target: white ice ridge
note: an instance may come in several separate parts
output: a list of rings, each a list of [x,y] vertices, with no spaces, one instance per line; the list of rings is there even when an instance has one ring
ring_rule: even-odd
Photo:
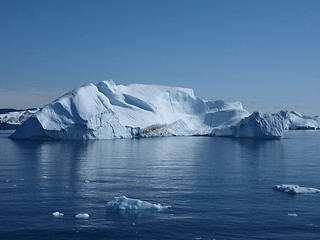
[[[170,208],[170,206],[163,206],[160,204],[153,204],[146,201],[142,201],[138,199],[136,199],[128,198],[124,196],[119,196],[121,197],[115,197],[114,200],[109,201],[107,204],[107,209],[112,210],[162,210]]]
[[[89,214],[85,213],[80,213],[76,215],[75,214],[75,218],[84,219],[88,219],[89,218]]]
[[[54,212],[51,214],[55,217],[60,218],[58,217],[63,217],[64,215],[64,214],[58,211]]]
[[[203,100],[195,96],[192,89],[154,85],[133,84],[125,86],[115,84],[112,80],[100,82],[96,85],[90,84],[83,86],[68,93],[51,103],[47,105],[21,125],[10,137],[14,139],[104,139],[146,137],[204,135],[261,138],[278,138],[283,136],[284,125],[282,115],[261,115],[257,113],[249,114],[242,106],[240,102],[232,102]]]
[[[320,193],[320,189],[308,187],[301,187],[298,185],[284,184],[280,184],[282,185],[278,185],[274,186],[274,189],[280,191],[282,191],[286,193],[293,194],[315,194]]]

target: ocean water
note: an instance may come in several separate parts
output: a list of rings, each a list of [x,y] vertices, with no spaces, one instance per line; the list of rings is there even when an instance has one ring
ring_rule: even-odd
[[[133,239],[291,239],[320,239],[320,195],[292,195],[274,190],[272,187],[278,184],[297,184],[301,186],[320,188],[320,131],[291,131],[281,140],[263,140],[199,137],[181,137],[87,141],[13,141],[7,138],[10,132],[0,132],[0,239],[6,239]],[[164,205],[170,205],[171,209],[160,211],[110,211],[106,209],[106,203],[116,197],[121,195]],[[78,213],[87,213],[91,216],[87,219],[74,218]],[[57,210],[64,214],[64,218],[56,218],[51,215]]]

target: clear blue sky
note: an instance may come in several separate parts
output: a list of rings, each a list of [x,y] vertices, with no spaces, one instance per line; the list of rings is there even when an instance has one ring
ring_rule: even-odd
[[[147,83],[177,86],[193,88],[197,96],[207,99],[240,100],[248,111],[259,109],[263,112],[274,112],[280,109],[296,110],[307,115],[320,115],[320,0],[271,0],[251,1],[241,0],[202,1],[175,0],[81,1],[63,0],[33,1],[0,0],[0,107],[26,107],[41,106],[62,94],[89,82],[95,83],[111,78],[118,84]]]

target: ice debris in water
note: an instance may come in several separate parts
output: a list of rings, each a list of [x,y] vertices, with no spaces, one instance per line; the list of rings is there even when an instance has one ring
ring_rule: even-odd
[[[85,213],[80,213],[75,216],[76,218],[87,219],[89,218],[89,214]]]
[[[298,185],[284,184],[280,184],[282,185],[277,185],[273,187],[275,190],[282,191],[286,193],[293,194],[313,194],[320,193],[320,189],[308,187],[301,187]]]
[[[55,217],[60,218],[58,217],[63,217],[64,215],[64,214],[58,211],[54,212],[51,214]]]
[[[142,201],[138,199],[134,199],[128,198],[124,196],[119,196],[121,197],[115,197],[114,200],[109,201],[107,204],[107,209],[114,210],[162,210],[170,208],[170,206],[163,206],[160,204],[153,204],[146,201]]]
[[[289,212],[288,216],[291,217],[297,217],[298,215],[299,214],[292,213],[290,214]]]
[[[48,177],[44,175],[43,177],[42,175],[42,179],[48,179]]]

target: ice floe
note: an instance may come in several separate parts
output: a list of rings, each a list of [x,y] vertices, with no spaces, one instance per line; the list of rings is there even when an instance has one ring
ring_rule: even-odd
[[[80,213],[74,216],[77,218],[82,219],[88,219],[89,218],[89,214],[85,213]]]
[[[114,200],[112,200],[107,203],[107,209],[112,210],[162,210],[170,208],[170,206],[163,206],[160,204],[153,204],[149,202],[136,199],[128,198],[124,196],[119,196],[121,197],[115,197]]]
[[[64,214],[58,211],[55,212],[54,213],[53,211],[52,216],[59,218],[59,217],[63,217],[64,215]]]
[[[282,185],[277,185],[273,187],[276,190],[291,194],[315,194],[320,193],[320,189],[308,187],[300,187],[299,185],[285,184],[280,184]]]
[[[294,213],[289,213],[288,216],[291,217],[297,217],[299,215]]]

